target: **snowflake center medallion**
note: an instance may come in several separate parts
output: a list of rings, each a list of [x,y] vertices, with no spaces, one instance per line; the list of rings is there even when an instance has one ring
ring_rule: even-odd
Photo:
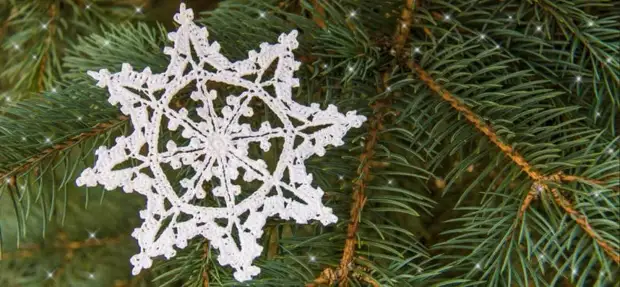
[[[342,115],[333,104],[322,110],[319,104],[301,105],[292,99],[292,89],[300,84],[293,74],[301,64],[294,60],[292,50],[298,47],[296,31],[281,35],[276,44],[261,43],[259,51],[250,51],[246,60],[231,62],[219,52],[218,42],[208,42],[206,28],[200,28],[193,21],[193,12],[182,4],[174,19],[180,25],[177,31],[167,34],[175,47],[165,47],[164,53],[170,55],[170,62],[164,74],[153,74],[148,67],[142,72],[134,72],[129,64],[123,64],[120,72],[112,74],[104,69],[97,72],[88,72],[102,88],[107,87],[110,94],[108,101],[114,105],[119,104],[121,112],[130,117],[133,128],[131,135],[118,137],[113,148],[99,147],[94,167],[85,169],[76,181],[78,185],[95,186],[99,184],[110,190],[120,187],[126,192],[138,192],[147,198],[146,208],[139,213],[144,223],[131,234],[139,243],[140,253],[131,258],[134,275],[152,265],[152,258],[162,255],[168,258],[175,256],[175,248],[186,248],[188,240],[198,236],[208,239],[211,247],[219,251],[218,263],[233,267],[235,280],[249,280],[261,271],[251,263],[262,253],[262,246],[257,243],[267,219],[276,216],[302,223],[317,219],[324,225],[338,221],[331,209],[321,203],[323,192],[320,187],[313,186],[312,175],[307,173],[304,161],[313,155],[324,156],[326,145],[339,146],[345,143],[341,140],[350,128],[361,126],[366,119],[352,110]],[[240,117],[252,117],[253,111],[248,105],[252,99],[259,99],[283,124],[279,127],[272,127],[269,122],[262,122],[260,128],[254,129],[248,124],[240,124]],[[250,158],[249,144],[258,144],[264,152],[270,149],[272,138],[284,141],[275,169],[271,172],[263,160]],[[197,102],[196,112],[200,120],[196,121],[184,107],[179,110],[170,109],[171,99],[185,87],[192,87],[191,99]],[[222,83],[242,88],[244,93],[226,96],[226,105],[217,112],[215,106],[216,92],[206,85],[211,82]],[[170,139],[160,151],[160,131],[166,128],[170,130],[182,129],[183,144]],[[236,183],[241,171],[244,183],[257,180],[262,183],[246,197],[238,200],[242,187]],[[204,198],[210,193],[221,201],[218,206],[195,206],[195,198]],[[167,174],[170,167],[174,169],[185,168],[194,174],[178,180]],[[263,78],[273,62],[277,64],[272,78]],[[135,166],[121,169],[115,167],[128,161],[138,162]],[[204,190],[202,186],[210,186],[210,192]]]
[[[207,136],[206,141],[206,152],[209,154],[213,154],[219,157],[224,157],[228,151],[228,150],[232,143],[230,136],[226,134],[212,134]]]

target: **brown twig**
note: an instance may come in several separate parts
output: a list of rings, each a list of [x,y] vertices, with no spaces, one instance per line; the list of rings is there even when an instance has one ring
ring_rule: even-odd
[[[64,263],[54,274],[54,278],[58,278],[64,271],[64,266],[68,265],[72,259],[76,250],[93,247],[97,247],[101,246],[117,244],[123,240],[125,236],[124,234],[116,237],[105,238],[101,239],[94,238],[90,238],[85,241],[66,241],[66,234],[61,232],[61,241],[58,248],[63,248],[67,250],[64,259]],[[138,279],[143,274],[139,274],[139,275],[131,279],[131,282]],[[121,280],[116,280],[117,283]]]
[[[409,38],[411,27],[414,9],[417,4],[415,0],[405,0],[405,7],[402,9],[400,19],[399,25],[397,25],[395,33],[395,37],[393,47],[396,53],[396,57],[401,55],[407,39]]]
[[[334,282],[336,282],[339,276],[336,273],[332,268],[325,268],[317,278],[313,280],[313,282],[306,284],[306,287],[316,287],[325,285],[332,286]]]
[[[411,61],[407,63],[411,69],[416,71],[422,81],[434,92],[439,95],[479,130],[507,156],[525,172],[534,182],[519,209],[517,223],[520,223],[524,213],[541,192],[550,190],[557,202],[576,222],[616,263],[620,263],[620,258],[605,240],[592,229],[581,214],[557,198],[563,198],[556,189],[549,187],[548,183],[553,182],[558,183],[580,181],[595,185],[599,185],[603,183],[602,181],[559,173],[549,176],[540,173],[533,168],[528,161],[510,146],[501,141],[497,135],[490,126],[483,121],[472,111],[449,92],[441,87],[428,73],[417,64]]]
[[[364,151],[360,156],[361,165],[357,171],[358,177],[353,186],[354,191],[352,196],[353,200],[350,212],[350,220],[347,229],[347,236],[343,250],[343,254],[338,269],[335,271],[330,268],[325,269],[313,282],[306,285],[308,287],[323,285],[327,284],[333,286],[334,282],[339,282],[339,286],[348,286],[348,276],[349,272],[352,268],[352,264],[355,252],[356,234],[360,219],[361,211],[366,202],[365,190],[370,177],[370,173],[379,133],[383,128],[383,122],[385,115],[385,110],[388,106],[381,101],[373,105],[374,116],[369,121],[369,134],[364,146]]]
[[[410,61],[408,63],[409,68],[416,71],[422,81],[426,83],[429,88],[452,106],[456,110],[462,114],[474,127],[480,131],[493,143],[508,157],[516,164],[535,182],[540,182],[544,176],[533,169],[529,162],[510,146],[501,141],[497,135],[488,124],[483,121],[473,112],[466,106],[457,99],[449,92],[445,90],[423,69],[417,64]],[[535,198],[537,193],[534,187],[532,187],[520,209],[519,216],[521,216]]]
[[[209,287],[209,276],[207,266],[208,266],[206,260],[208,260],[209,251],[210,251],[209,243],[210,242],[206,241],[203,246],[203,259],[205,262],[204,266],[203,267],[202,275],[203,287]]]
[[[331,286],[338,281],[340,270],[335,271],[331,268],[325,268],[322,272],[314,281],[305,285],[307,287],[314,287],[328,285],[326,286]],[[381,286],[375,279],[370,276],[366,274],[369,268],[365,268],[361,266],[356,266],[351,276],[361,281],[369,284],[370,286],[377,287]],[[359,256],[359,260],[367,260],[364,258]]]
[[[61,266],[54,270],[51,276],[55,279],[59,278],[65,273],[65,268],[71,261],[74,257],[74,255],[77,250],[93,247],[97,247],[106,245],[117,244],[123,239],[124,235],[114,237],[99,239],[90,238],[84,241],[68,241],[66,232],[60,231],[56,235],[57,240],[53,245],[55,249],[62,250],[64,251],[63,262]],[[42,250],[42,247],[38,244],[32,244],[23,247],[14,252],[8,253],[0,259],[0,261],[5,260],[10,260],[30,258]]]
[[[313,15],[313,20],[319,27],[323,29],[327,26],[324,20],[325,16],[325,11],[323,7],[317,2],[320,0],[312,0],[312,4],[316,11],[318,15]]]
[[[518,220],[520,220],[525,212],[531,204],[537,198],[539,194],[544,188],[545,187],[537,183],[530,185],[530,191],[529,191],[519,209],[518,217]]]
[[[53,246],[57,249],[65,250],[65,258],[71,258],[75,251],[86,248],[95,247],[119,243],[123,238],[125,236],[111,237],[110,238],[94,239],[90,238],[84,241],[68,241],[65,233],[61,231],[57,234],[57,239]],[[4,253],[3,256],[0,260],[8,260],[28,258],[33,257],[38,252],[42,250],[42,247],[38,244],[28,244],[30,245],[25,245],[17,250],[18,251]]]
[[[372,104],[373,111],[373,115],[369,120],[369,130],[360,159],[361,164],[357,171],[358,176],[353,185],[353,190],[352,201],[350,212],[350,220],[347,229],[347,235],[340,263],[336,271],[331,268],[327,268],[311,283],[306,284],[307,287],[311,287],[323,285],[333,285],[336,281],[340,287],[348,286],[349,272],[354,269],[353,260],[355,255],[356,235],[358,229],[361,213],[367,199],[365,193],[366,187],[371,178],[370,175],[372,167],[377,167],[376,163],[373,159],[375,155],[375,149],[380,131],[383,130],[383,123],[385,118],[391,111],[391,99],[388,97]],[[394,38],[393,47],[395,55],[401,55],[406,41],[408,38],[412,20],[413,11],[415,4],[415,0],[405,0],[405,4],[396,31]],[[354,276],[365,282],[373,286],[379,286],[375,280],[366,275],[362,275],[354,274]],[[385,72],[383,76],[384,85],[387,81],[387,74]],[[385,89],[379,91],[381,94]]]
[[[122,115],[117,117],[117,119],[112,121],[98,124],[93,127],[90,131],[81,133],[78,135],[74,136],[63,142],[57,144],[50,148],[44,150],[40,153],[31,157],[24,163],[16,167],[4,174],[0,173],[0,182],[4,182],[11,177],[23,172],[27,170],[37,163],[57,152],[64,150],[82,142],[87,139],[103,133],[115,127],[128,120],[127,116]]]
[[[9,17],[5,20],[0,28],[0,42],[1,42],[6,34],[11,22],[16,15],[17,15],[18,11],[16,7],[13,7],[10,12]]]
[[[585,182],[589,184],[601,185],[604,184],[604,181],[591,179],[578,176],[561,174],[559,175],[562,182],[574,182],[578,181],[581,182]]]
[[[47,52],[48,48],[48,43],[42,54],[42,58],[39,66],[39,70],[37,82],[37,88],[39,92],[43,91],[44,89],[45,65],[46,67],[47,61]]]
[[[607,255],[611,257],[616,264],[620,264],[620,255],[617,254],[612,246],[601,237],[590,225],[587,221],[587,218],[579,212],[573,208],[571,203],[555,188],[551,188],[550,191],[553,197],[555,202],[568,214],[572,217],[575,221],[588,235],[594,239]]]
[[[372,164],[379,133],[383,128],[383,122],[385,114],[381,111],[384,105],[381,101],[374,106],[373,112],[377,114],[370,119],[369,128],[369,134],[364,147],[364,151],[360,156],[361,166],[357,169],[358,178],[354,183],[353,187],[354,191],[352,196],[353,200],[352,206],[350,212],[350,221],[347,230],[347,237],[343,251],[343,253],[339,267],[339,278],[340,286],[347,286],[347,276],[354,257],[356,240],[356,234],[360,219],[361,211],[366,202],[367,198],[365,194],[365,190],[370,178],[371,165]]]
[[[38,81],[37,83],[38,91],[44,91],[44,83],[46,66],[48,58],[48,53],[49,49],[52,44],[53,39],[55,32],[55,22],[56,12],[57,8],[55,3],[51,3],[49,7],[48,12],[50,19],[47,24],[48,35],[45,41],[45,48],[42,53],[42,58],[39,66]]]
[[[488,137],[490,141],[494,143],[498,147],[530,177],[535,181],[539,181],[544,176],[534,170],[527,160],[524,158],[510,146],[502,142],[494,131],[483,121],[465,105],[458,100],[449,92],[442,89],[440,85],[436,83],[432,77],[416,63],[409,61],[407,66],[416,71],[422,81],[425,82],[430,89],[439,95],[455,109],[459,112],[480,131]]]
[[[358,278],[359,276],[360,280],[369,284],[373,287],[379,287],[381,286],[376,280],[369,276],[365,274],[360,274],[362,275],[357,276]],[[355,276],[357,275],[353,275]]]

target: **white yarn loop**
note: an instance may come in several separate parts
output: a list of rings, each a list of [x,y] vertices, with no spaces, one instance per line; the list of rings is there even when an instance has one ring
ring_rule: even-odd
[[[343,144],[342,138],[351,127],[360,127],[366,118],[353,111],[342,114],[332,105],[321,111],[319,104],[301,105],[292,100],[292,89],[300,84],[293,74],[301,64],[294,60],[292,50],[298,46],[296,31],[281,35],[277,44],[261,43],[259,52],[250,51],[246,60],[231,62],[219,53],[220,47],[216,42],[208,43],[206,28],[199,28],[193,21],[193,12],[181,3],[180,12],[173,17],[180,25],[177,31],[168,34],[175,47],[165,47],[164,52],[172,57],[167,70],[161,74],[153,74],[148,67],[143,72],[135,72],[129,64],[123,64],[120,72],[111,74],[105,69],[87,73],[98,81],[97,86],[108,87],[110,104],[120,104],[121,112],[130,117],[134,130],[129,136],[118,137],[112,148],[101,147],[96,151],[97,159],[94,167],[85,169],[77,180],[78,185],[95,186],[99,184],[110,190],[120,187],[126,192],[137,192],[147,197],[147,207],[139,213],[144,223],[132,233],[140,245],[140,253],[131,258],[134,275],[151,266],[153,258],[160,255],[170,258],[176,254],[174,247],[185,248],[188,240],[200,235],[208,239],[211,246],[219,250],[218,262],[236,269],[234,275],[237,281],[249,280],[261,271],[251,263],[261,254],[262,248],[257,242],[268,217],[273,216],[305,223],[314,219],[324,224],[335,223],[337,219],[330,208],[324,206],[321,201],[323,190],[312,185],[312,175],[307,173],[304,161],[312,155],[324,155],[326,145],[339,146]],[[269,122],[263,122],[258,130],[254,130],[247,124],[240,123],[240,118],[253,116],[253,109],[248,106],[251,99],[258,99],[277,116],[283,127],[272,127]],[[262,150],[269,151],[271,138],[282,138],[284,143],[275,171],[270,172],[265,161],[248,157],[250,143],[258,143]],[[200,121],[189,118],[189,111],[183,108],[176,110],[170,107],[171,100],[180,90],[192,84],[191,99],[201,103],[195,111]],[[218,82],[243,88],[243,93],[226,97],[226,106],[218,113],[213,106],[218,94],[205,85],[212,82]],[[176,169],[190,165],[196,174],[180,181],[177,190],[164,173],[165,165]],[[167,122],[168,130],[179,130],[188,143],[184,146],[171,140],[162,147],[159,143],[161,125]],[[261,182],[260,187],[243,200],[237,201],[241,188],[233,183],[241,171],[245,182],[256,180]],[[192,204],[194,198],[203,199],[209,193],[225,202],[225,207],[205,207]],[[263,74],[274,61],[278,62],[272,79],[262,79]],[[131,159],[139,162],[137,166],[121,169],[114,168]],[[202,185],[210,181],[213,189],[207,192]],[[274,95],[267,93],[267,86],[273,87]],[[311,133],[303,132],[310,128],[320,129]],[[255,81],[243,78],[255,74]],[[294,194],[296,198],[285,197],[285,193]],[[169,224],[165,227],[161,224],[167,220]]]

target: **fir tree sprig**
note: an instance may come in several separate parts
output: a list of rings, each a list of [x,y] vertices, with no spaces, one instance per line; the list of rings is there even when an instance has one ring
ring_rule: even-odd
[[[230,0],[199,18],[231,58],[246,58],[246,51],[291,29],[300,29],[300,48],[296,56],[304,62],[297,74],[301,84],[294,95],[299,102],[317,102],[361,111],[368,116],[385,114],[372,149],[372,160],[359,162],[371,138],[368,129],[351,134],[345,146],[330,150],[325,157],[306,161],[317,185],[326,191],[324,200],[341,220],[336,226],[297,225],[275,219],[268,222],[262,241],[266,254],[258,261],[262,274],[248,286],[297,286],[309,284],[344,282],[350,286],[417,286],[428,283],[438,286],[555,286],[563,283],[578,286],[607,286],[618,267],[613,251],[618,249],[619,185],[618,141],[614,121],[618,100],[614,76],[617,72],[617,9],[608,0],[584,1],[426,1],[412,9],[404,43],[397,41],[403,12],[409,2],[402,0],[283,1]],[[93,82],[83,76],[86,70],[118,68],[123,61],[162,70],[167,60],[159,52],[164,45],[165,31],[145,27],[133,29],[118,26],[80,40],[65,62],[65,85],[75,85],[75,89],[58,89],[58,93],[5,109],[0,130],[0,167],[8,171],[49,148],[117,117],[119,112],[105,103],[105,96],[89,88]],[[3,206],[16,205],[2,225],[3,239],[18,226],[40,230],[39,221],[22,222],[28,212],[38,212],[41,201],[46,203],[45,218],[51,218],[50,203],[60,212],[74,200],[70,192],[67,205],[62,196],[34,202],[36,196],[54,195],[55,187],[71,184],[71,167],[65,176],[65,166],[80,168],[90,157],[51,157],[26,174],[48,178],[39,184],[23,185],[25,176],[13,182],[18,186],[4,185]],[[145,278],[154,275],[153,285],[238,286],[229,267],[218,266],[215,253],[204,240],[195,239],[172,260],[159,260]],[[355,242],[347,260],[346,268],[342,268],[345,243]],[[91,147],[82,144],[65,148],[69,155]],[[351,197],[364,182],[364,202]],[[346,219],[359,221],[351,239]],[[371,103],[384,102],[391,108],[373,110]],[[363,179],[356,169],[368,166],[368,177]],[[104,140],[112,134],[105,133],[86,140]],[[195,204],[214,205],[218,203],[210,198]],[[70,97],[84,94],[94,97],[75,100]],[[257,152],[256,156],[271,159],[274,155]],[[87,103],[107,108],[94,110]],[[44,142],[52,130],[51,144]],[[357,212],[351,213],[351,207],[359,203]],[[84,115],[85,125],[75,120]],[[20,273],[15,278],[34,278]],[[226,87],[214,87],[226,93]]]
[[[389,75],[385,73],[381,76],[384,81],[384,86],[379,92],[380,95],[386,92],[389,96],[371,103],[373,112],[373,116],[369,119],[368,130],[364,147],[359,159],[360,165],[357,171],[358,175],[354,183],[351,208],[349,216],[349,221],[346,238],[339,267],[335,270],[328,268],[322,271],[318,277],[306,286],[317,286],[323,284],[332,285],[336,282],[341,286],[348,286],[349,272],[355,274],[352,267],[354,259],[356,246],[358,225],[360,220],[360,215],[367,200],[365,191],[371,180],[371,168],[380,168],[375,158],[378,136],[383,132],[385,118],[395,112],[390,108],[391,102],[391,88],[387,82]],[[404,46],[408,38],[410,29],[412,22],[412,14],[417,3],[413,0],[406,0],[400,18],[397,24],[391,51],[397,58],[401,58]],[[374,286],[380,285],[371,277],[365,275],[361,276],[361,281]],[[325,16],[323,10],[317,10],[318,15],[313,19],[323,19]],[[323,22],[317,22],[317,26],[322,26]],[[314,0],[313,6],[317,7],[317,2]]]
[[[8,14],[2,25],[0,36],[0,45],[5,53],[10,53],[13,57],[6,57],[1,64],[4,69],[0,75],[2,89],[7,91],[6,97],[7,101],[14,101],[33,92],[40,92],[56,88],[54,82],[60,80],[62,73],[62,59],[66,48],[71,45],[72,38],[94,32],[99,30],[101,24],[108,23],[120,23],[141,18],[142,14],[135,11],[135,7],[144,5],[145,0],[129,1],[60,1],[50,0],[32,1],[16,0],[6,1],[0,7],[0,14]]]
[[[612,247],[585,221],[584,216],[570,206],[566,199],[560,194],[557,188],[550,188],[547,182],[554,182],[558,183],[575,181],[578,180],[593,185],[601,185],[605,183],[600,180],[583,178],[559,173],[552,175],[544,175],[535,170],[530,163],[511,147],[501,141],[492,128],[483,122],[468,108],[461,103],[449,92],[445,90],[432,79],[425,70],[415,63],[410,62],[411,69],[416,71],[429,88],[439,95],[446,101],[456,110],[463,114],[467,120],[471,123],[491,141],[529,176],[533,182],[532,186],[519,210],[518,222],[532,202],[532,199],[536,199],[541,192],[550,192],[553,196],[557,204],[565,210],[604,251],[614,261],[620,265],[620,257]]]

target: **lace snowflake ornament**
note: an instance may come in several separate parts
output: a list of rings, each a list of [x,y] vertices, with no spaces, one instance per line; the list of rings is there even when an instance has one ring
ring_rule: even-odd
[[[300,81],[292,76],[301,63],[295,61],[292,51],[298,46],[296,31],[281,35],[277,44],[260,44],[260,52],[250,51],[247,60],[232,62],[219,53],[220,47],[217,42],[208,43],[206,27],[200,28],[193,21],[193,12],[182,4],[174,19],[180,26],[177,31],[168,34],[169,39],[174,42],[174,48],[166,47],[163,52],[172,58],[166,72],[154,75],[148,68],[141,72],[132,71],[131,65],[123,64],[121,72],[111,74],[105,69],[87,73],[97,80],[100,87],[108,87],[110,104],[120,104],[120,111],[130,117],[134,130],[130,135],[116,138],[116,143],[112,148],[101,147],[96,151],[97,159],[94,167],[85,169],[77,180],[78,185],[95,186],[99,184],[110,190],[120,187],[126,192],[137,192],[147,197],[147,207],[139,213],[144,223],[131,234],[139,243],[140,253],[131,258],[134,275],[151,266],[153,257],[164,255],[167,259],[176,255],[174,247],[185,248],[188,240],[199,235],[208,239],[211,246],[219,250],[218,262],[222,265],[230,265],[235,271],[234,276],[237,281],[249,280],[261,270],[251,263],[261,254],[262,248],[257,242],[268,217],[273,216],[305,223],[313,219],[326,225],[337,221],[330,208],[324,206],[321,201],[323,190],[312,186],[312,175],[306,172],[304,161],[312,155],[324,155],[326,145],[340,146],[345,133],[352,127],[360,127],[365,118],[353,111],[342,114],[332,104],[322,111],[317,103],[305,107],[292,100],[292,88],[298,86]],[[258,99],[277,116],[283,127],[271,127],[270,122],[263,122],[258,130],[240,122],[241,117],[251,117],[254,110],[248,105],[252,99]],[[256,142],[264,152],[270,150],[270,139],[281,138],[284,144],[274,172],[270,172],[263,160],[249,158],[249,145]],[[183,88],[188,86],[192,88],[191,98],[200,104],[195,111],[198,116],[193,119],[185,108],[176,110],[170,106],[172,98]],[[226,97],[226,105],[217,111],[214,104],[217,94],[207,87],[208,82],[218,82],[242,88],[244,92]],[[260,187],[238,203],[235,198],[241,193],[241,187],[232,183],[240,174],[243,170],[243,181],[259,180]],[[171,183],[164,172],[166,166],[175,169],[188,166],[196,173],[178,182],[179,187]],[[160,131],[165,124],[169,130],[182,129],[181,136],[187,140],[182,145],[170,140],[164,145],[159,145]],[[203,186],[208,182],[214,187],[209,191],[226,203],[221,207],[198,206],[192,203],[208,195]],[[278,61],[272,79],[262,79],[263,75],[274,61]],[[137,165],[127,168],[116,167],[132,159]],[[270,86],[276,92],[272,95],[265,89]],[[312,133],[304,132],[309,129],[320,129]],[[243,76],[255,76],[255,80],[249,80]],[[285,196],[285,192],[294,194],[293,198]],[[295,143],[295,138],[302,138],[301,143]]]

